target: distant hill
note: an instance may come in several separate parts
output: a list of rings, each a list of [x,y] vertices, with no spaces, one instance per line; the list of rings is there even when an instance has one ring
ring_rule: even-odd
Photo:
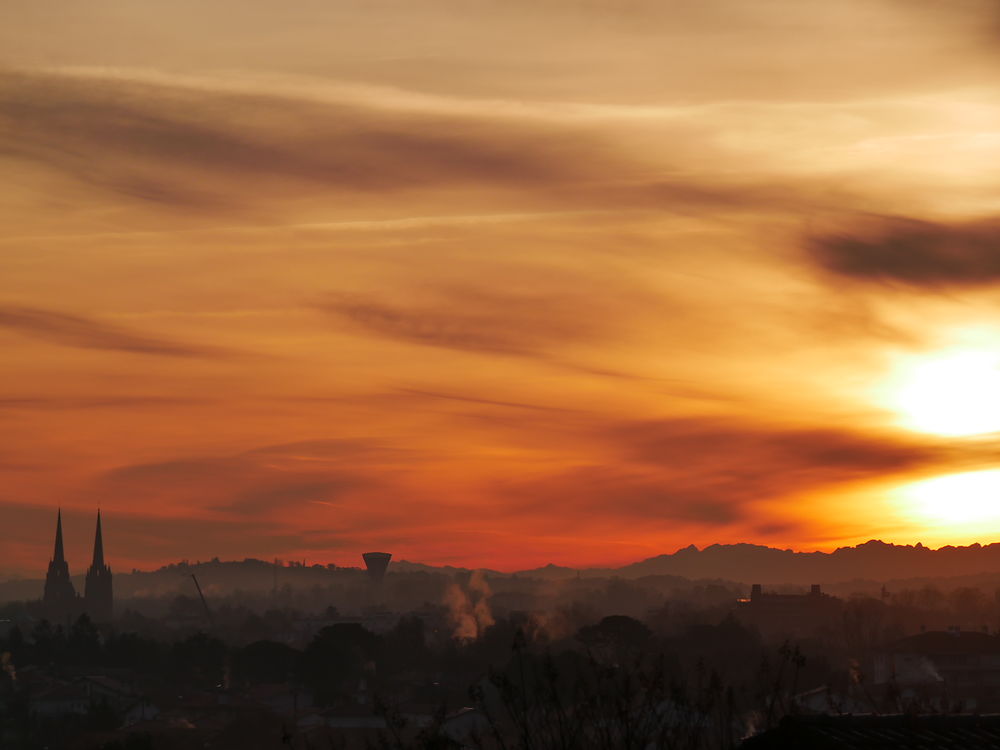
[[[679,580],[719,580],[745,584],[804,586],[813,583],[832,585],[854,583],[924,581],[980,577],[983,583],[1000,579],[1000,543],[931,549],[922,545],[898,545],[872,540],[857,546],[840,548],[832,552],[800,552],[751,544],[711,545],[700,550],[694,545],[618,568],[595,568],[579,569],[551,564],[543,567],[511,573],[485,570],[490,577],[562,581],[573,579],[674,577]],[[357,580],[365,575],[361,569],[318,565],[308,566],[296,565],[276,567],[268,561],[249,559],[241,561],[218,561],[172,564],[153,571],[115,574],[115,595],[120,599],[181,593],[194,594],[191,575],[195,573],[208,593],[220,593],[237,590],[265,591],[286,586],[307,588]],[[389,568],[390,575],[433,575],[453,577],[469,574],[472,569],[448,566],[441,567],[405,561],[393,561]],[[43,579],[0,582],[0,602],[40,598]],[[76,576],[73,583],[82,591],[82,576]]]
[[[511,574],[519,577],[549,580],[617,577],[635,579],[651,576],[674,576],[691,580],[717,579],[745,583],[783,584],[840,583],[854,581],[900,581],[919,578],[950,578],[1000,572],[1000,542],[987,545],[947,546],[935,550],[921,545],[894,545],[875,539],[856,546],[839,548],[832,552],[801,552],[745,543],[725,545],[716,544],[700,549],[692,545],[670,554],[664,554],[618,568],[593,568],[577,569],[553,564]],[[443,570],[423,565],[428,570]]]
[[[228,593],[236,591],[265,592],[284,587],[303,588],[328,585],[350,579],[363,580],[366,574],[360,569],[318,565],[308,566],[296,564],[277,566],[270,562],[249,558],[242,561],[179,562],[151,571],[114,572],[114,597],[119,600],[135,598],[179,595],[196,596],[196,590],[191,575],[196,575],[206,595]],[[32,600],[41,598],[44,585],[44,578],[16,580],[0,583],[0,601]],[[84,575],[78,574],[71,577],[78,594],[84,592]]]
[[[445,566],[437,566],[421,563],[417,563],[404,560],[390,562],[389,571],[395,573],[416,573],[420,572],[450,575],[471,573],[474,569],[447,565]],[[510,574],[486,568],[482,569],[487,575],[499,577],[510,575]]]

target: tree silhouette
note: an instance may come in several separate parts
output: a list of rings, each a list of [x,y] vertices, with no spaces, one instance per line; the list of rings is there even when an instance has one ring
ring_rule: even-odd
[[[350,700],[363,677],[370,674],[367,666],[376,659],[380,651],[381,639],[357,623],[339,623],[320,630],[304,651],[299,662],[299,673],[302,683],[312,691],[314,700],[321,705],[331,705],[339,700]]]

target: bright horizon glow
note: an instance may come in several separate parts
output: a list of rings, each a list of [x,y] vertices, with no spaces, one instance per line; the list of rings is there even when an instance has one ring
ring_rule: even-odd
[[[973,525],[981,535],[989,536],[992,530],[982,525],[993,522],[1000,528],[1000,470],[991,469],[934,477],[903,486],[898,492],[906,514],[912,516],[919,524],[951,527]]]
[[[969,350],[946,353],[920,361],[908,368],[891,389],[890,405],[901,417],[904,426],[918,431],[950,437],[977,435],[1000,430],[1000,353],[985,351]]]

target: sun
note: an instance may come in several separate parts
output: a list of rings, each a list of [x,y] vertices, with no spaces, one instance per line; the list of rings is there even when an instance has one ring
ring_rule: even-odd
[[[993,469],[947,475],[923,480],[900,487],[898,492],[906,514],[923,524],[931,523],[935,526],[965,527],[979,534],[993,530],[1000,525],[1000,470]]]
[[[1000,431],[1000,351],[966,350],[950,352],[909,362],[901,366],[888,389],[887,398],[889,407],[898,414],[903,425],[913,430],[945,436],[967,436]]]

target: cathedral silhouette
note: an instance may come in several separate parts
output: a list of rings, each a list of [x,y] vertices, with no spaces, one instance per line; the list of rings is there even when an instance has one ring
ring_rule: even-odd
[[[57,522],[53,557],[49,564],[44,587],[43,607],[47,616],[56,622],[85,613],[95,622],[109,622],[113,615],[113,597],[112,574],[110,567],[105,563],[100,510],[98,510],[92,563],[86,574],[84,596],[80,597],[73,586],[64,552],[61,516],[61,508],[57,514]]]

